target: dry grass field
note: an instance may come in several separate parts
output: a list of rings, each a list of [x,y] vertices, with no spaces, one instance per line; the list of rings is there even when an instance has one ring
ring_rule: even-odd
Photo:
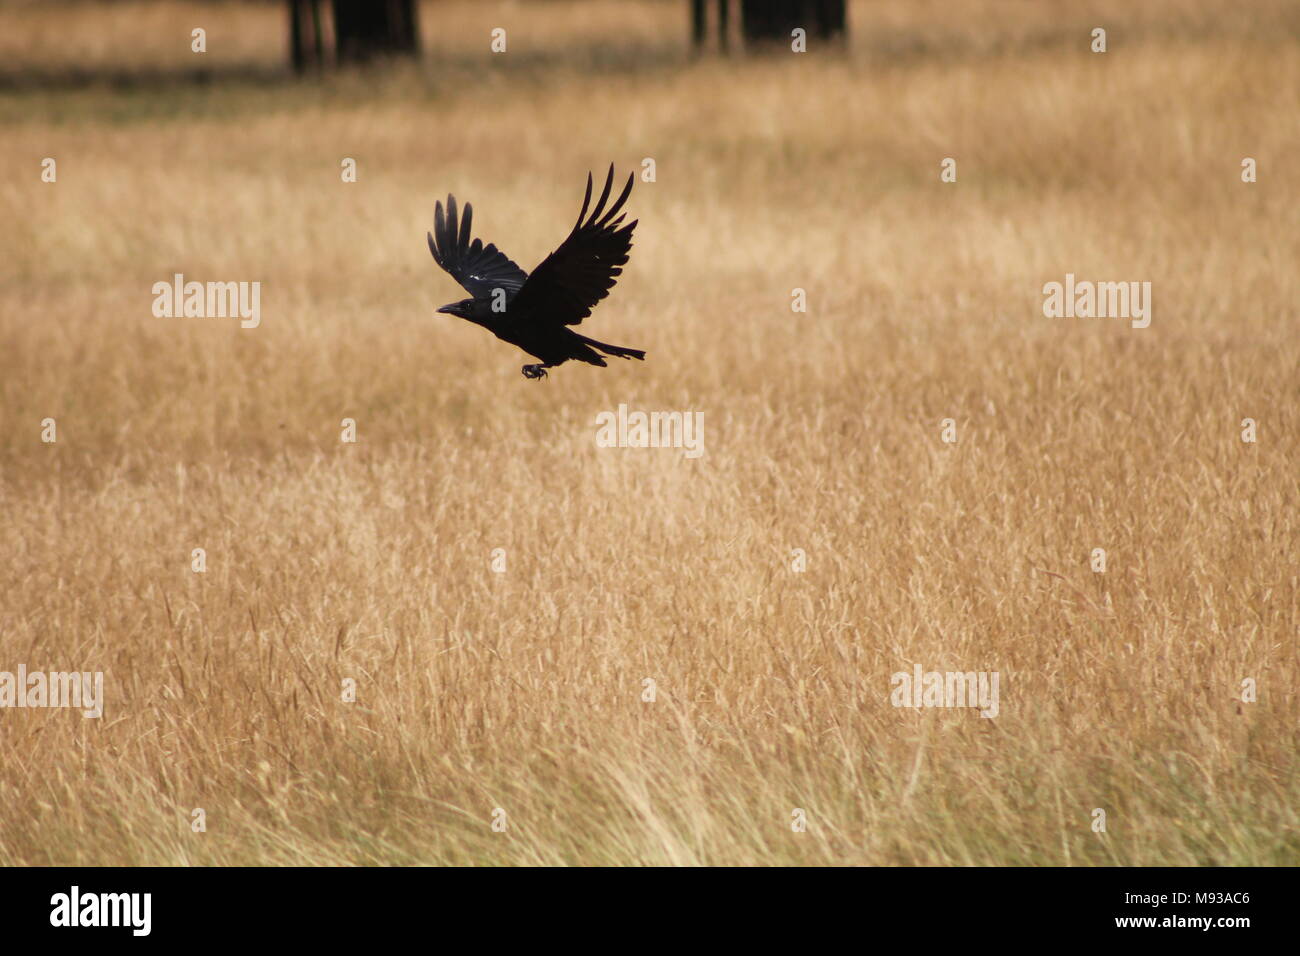
[[[684,3],[445,3],[425,7],[423,62],[299,81],[284,74],[283,10],[258,4],[4,4],[0,17],[0,670],[103,671],[103,717],[61,709],[0,709],[0,864],[1293,865],[1300,861],[1299,545],[1300,13],[1284,2],[856,3],[849,49],[728,58],[688,55]],[[562,239],[576,216],[587,170],[636,169],[649,156],[658,170],[629,200],[639,224],[626,274],[580,331],[648,351],[648,361],[559,367],[542,383],[522,379],[523,353],[434,308],[464,296],[424,246],[436,198],[472,200],[477,233],[530,269]],[[1065,278],[1152,282],[1152,322],[1044,317],[1042,285]],[[596,415],[618,408],[703,412],[705,451],[596,447]],[[186,279],[262,282],[261,321],[154,317],[152,284]],[[916,668],[1000,674],[1000,712],[892,706],[891,675]],[[211,58],[196,75],[188,31],[207,22]],[[508,28],[509,52],[486,52],[494,26]],[[1093,27],[1108,28],[1108,53],[1088,52]],[[1258,160],[1258,183],[1241,182],[1242,158]],[[957,159],[957,183],[939,181],[944,157]],[[57,183],[41,182],[42,158],[57,160]],[[357,160],[357,183],[340,181],[344,157]]]

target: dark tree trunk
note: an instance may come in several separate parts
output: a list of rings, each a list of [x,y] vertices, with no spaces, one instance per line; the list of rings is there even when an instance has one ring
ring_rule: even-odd
[[[847,18],[846,5],[846,0],[816,0],[819,35],[823,38],[830,38],[842,36],[846,33]]]
[[[310,69],[323,67],[326,61],[321,0],[289,0],[291,49],[293,66],[296,72],[302,73]]]
[[[827,39],[844,34],[846,29],[846,0],[741,0],[741,29],[746,41],[761,42],[789,42],[794,28],[803,28],[809,37]]]
[[[363,63],[380,56],[412,55],[418,52],[418,29],[415,0],[334,0],[333,7],[337,59],[339,63]]]
[[[707,31],[707,0],[691,0],[692,42],[696,48],[702,47],[705,43]]]
[[[691,27],[693,47],[698,50],[704,48],[708,42],[710,19],[708,14],[709,0],[691,0]],[[734,0],[716,0],[716,18],[714,23],[718,40],[718,48],[724,51],[728,49],[730,37],[731,5]]]

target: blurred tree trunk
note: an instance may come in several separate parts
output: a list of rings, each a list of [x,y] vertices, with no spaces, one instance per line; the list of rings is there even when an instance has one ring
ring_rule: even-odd
[[[333,0],[337,60],[340,64],[366,62],[378,56],[413,55],[418,52],[418,31],[415,0]]]
[[[759,42],[790,41],[792,30],[803,27],[809,37],[828,39],[845,34],[847,25],[846,0],[741,0],[741,30],[746,41]]]
[[[692,39],[694,47],[698,50],[706,46],[709,29],[709,19],[708,14],[709,0],[691,0]],[[716,30],[719,48],[724,51],[729,48],[730,26],[730,13],[732,0],[716,0]]]
[[[291,46],[294,71],[301,73],[311,68],[322,68],[325,64],[325,55],[322,13],[320,7],[320,0],[289,0]]]
[[[322,9],[330,0],[288,0],[290,17],[291,49],[294,69],[299,72],[329,64],[363,63],[380,56],[417,55],[419,48],[417,0],[332,0],[332,18]],[[332,40],[332,58],[328,48]]]
[[[844,36],[847,31],[847,0],[816,0],[818,26],[821,36],[827,39]]]

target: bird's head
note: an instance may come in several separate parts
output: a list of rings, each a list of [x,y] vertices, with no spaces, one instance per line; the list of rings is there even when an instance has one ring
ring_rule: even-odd
[[[474,299],[465,299],[460,301],[442,306],[436,310],[439,313],[445,313],[468,319],[472,319]]]

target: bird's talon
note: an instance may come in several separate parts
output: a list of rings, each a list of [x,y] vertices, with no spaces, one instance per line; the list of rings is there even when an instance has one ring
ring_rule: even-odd
[[[544,366],[536,363],[531,365],[524,365],[522,368],[523,375],[529,379],[539,379],[547,376],[548,374]]]

